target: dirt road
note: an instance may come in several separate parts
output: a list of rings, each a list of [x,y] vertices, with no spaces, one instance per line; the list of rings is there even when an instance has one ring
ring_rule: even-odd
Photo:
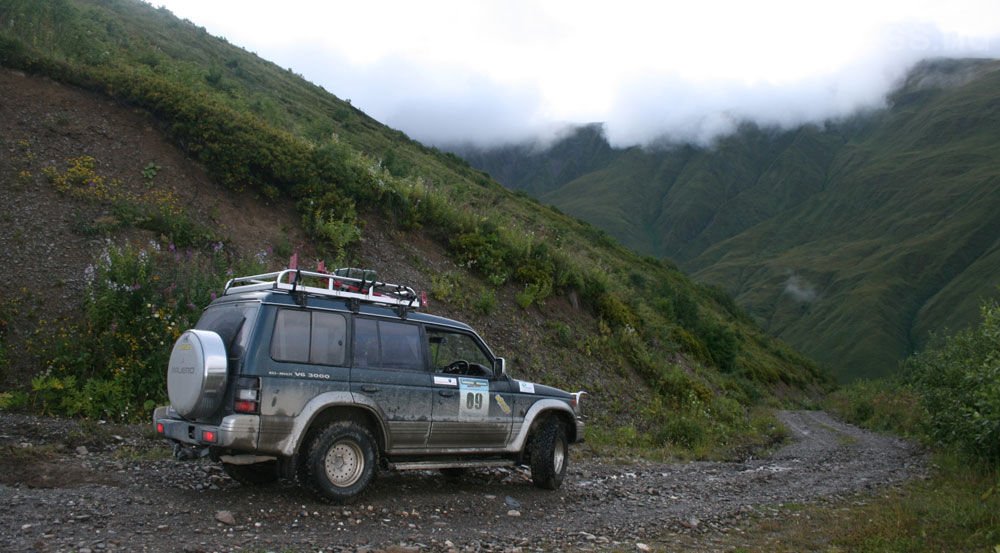
[[[767,458],[733,462],[654,463],[644,462],[614,463],[597,459],[575,460],[561,490],[553,492],[534,489],[527,474],[516,470],[478,471],[453,480],[430,472],[383,474],[359,503],[344,508],[325,505],[294,485],[281,483],[259,488],[244,487],[232,481],[213,463],[173,461],[160,441],[144,435],[141,427],[123,427],[0,414],[0,551],[409,551],[646,550],[672,543],[672,537],[697,535],[706,538],[730,531],[744,516],[781,504],[831,499],[892,484],[923,473],[926,461],[917,447],[898,439],[870,433],[836,421],[823,412],[797,411],[778,414],[792,435],[792,441]]]

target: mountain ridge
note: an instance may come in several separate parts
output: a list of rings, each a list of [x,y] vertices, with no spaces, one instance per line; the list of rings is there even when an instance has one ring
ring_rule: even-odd
[[[888,108],[858,114],[848,119],[781,130],[744,123],[735,134],[718,139],[712,147],[678,146],[663,150],[615,149],[598,169],[537,194],[540,200],[602,228],[626,245],[646,254],[669,258],[701,280],[725,288],[763,327],[836,370],[842,379],[891,374],[900,359],[925,345],[931,333],[958,328],[976,320],[979,299],[996,293],[997,280],[989,275],[1000,270],[995,254],[1000,233],[993,213],[1000,208],[1000,173],[990,165],[1000,156],[1000,94],[1000,63],[990,60],[930,60],[917,65],[888,100]],[[483,150],[468,158],[473,165],[492,174],[495,160]],[[533,193],[530,174],[504,183]],[[795,296],[787,291],[792,283],[804,284],[813,293]],[[551,152],[534,154],[538,165]]]

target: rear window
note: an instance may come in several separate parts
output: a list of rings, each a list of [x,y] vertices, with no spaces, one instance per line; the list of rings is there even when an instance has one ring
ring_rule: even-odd
[[[340,313],[315,312],[287,309],[283,309],[278,312],[271,344],[271,355],[273,359],[280,361],[313,364],[343,366],[345,358],[346,318]]]
[[[226,346],[228,356],[232,359],[240,359],[245,351],[256,316],[260,304],[232,303],[213,306],[205,310],[195,327],[196,329],[212,331],[219,335]]]

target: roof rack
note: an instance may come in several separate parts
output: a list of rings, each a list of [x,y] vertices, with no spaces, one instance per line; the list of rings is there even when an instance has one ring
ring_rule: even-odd
[[[355,269],[339,269],[333,273],[307,271],[296,269],[286,269],[278,272],[234,278],[228,281],[223,294],[226,295],[259,290],[283,290],[311,295],[342,298],[355,301],[401,307],[405,310],[421,308],[421,299],[413,289],[407,286],[382,282],[374,280],[375,272]]]

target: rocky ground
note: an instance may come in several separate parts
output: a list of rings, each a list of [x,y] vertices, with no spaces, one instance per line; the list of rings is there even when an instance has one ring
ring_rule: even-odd
[[[125,427],[0,413],[0,541],[0,551],[469,551],[600,550],[639,551],[684,549],[729,550],[740,544],[746,518],[790,516],[779,506],[868,495],[925,472],[925,458],[916,446],[892,437],[874,434],[836,421],[823,412],[800,411],[779,413],[793,439],[767,458],[730,462],[657,463],[593,458],[574,461],[561,489],[554,492],[532,488],[528,473],[517,470],[476,471],[454,480],[431,472],[384,473],[356,505],[333,506],[322,503],[290,482],[252,488],[230,480],[218,466],[208,461],[174,461],[167,446],[142,426]]]

